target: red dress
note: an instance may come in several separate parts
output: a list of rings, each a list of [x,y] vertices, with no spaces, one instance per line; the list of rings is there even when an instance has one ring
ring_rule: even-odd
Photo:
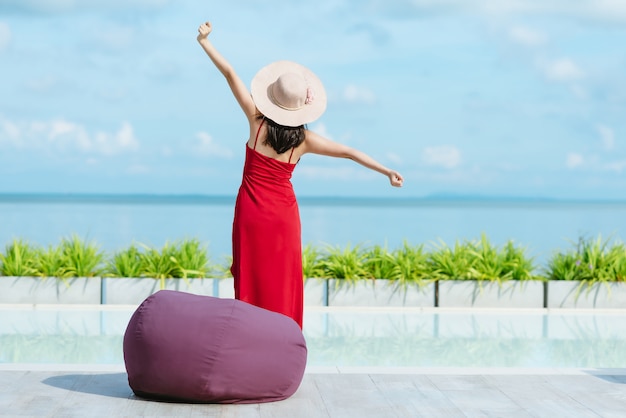
[[[232,233],[233,257],[231,272],[234,278],[235,298],[268,310],[281,313],[294,319],[302,329],[303,305],[303,284],[301,238],[301,226],[298,206],[290,179],[296,164],[283,162],[264,155],[255,150],[261,126],[258,128],[253,149],[246,145],[246,154],[242,181],[236,201]]]

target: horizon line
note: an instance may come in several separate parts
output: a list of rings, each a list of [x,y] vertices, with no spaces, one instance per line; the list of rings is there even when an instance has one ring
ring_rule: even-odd
[[[590,198],[592,199],[534,196],[481,195],[477,194],[431,194],[422,196],[348,196],[326,195],[301,195],[297,197],[298,203],[305,205],[346,206],[374,205],[385,206],[401,205],[406,206],[430,206],[451,204],[484,205],[489,204],[499,206],[550,205],[560,206],[565,205],[626,205],[626,199]],[[0,192],[0,203],[44,203],[143,204],[234,204],[237,195],[188,193],[88,193],[36,192],[12,193]]]

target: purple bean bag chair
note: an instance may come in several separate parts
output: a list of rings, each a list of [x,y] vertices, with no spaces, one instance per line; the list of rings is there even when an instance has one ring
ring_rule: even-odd
[[[162,290],[147,298],[136,310],[131,318],[125,333],[123,342],[124,358],[130,386],[136,396],[157,400],[214,403],[256,403],[283,400],[294,394],[302,381],[307,357],[306,343],[298,324],[289,317],[254,306],[238,300],[217,298],[173,291]]]

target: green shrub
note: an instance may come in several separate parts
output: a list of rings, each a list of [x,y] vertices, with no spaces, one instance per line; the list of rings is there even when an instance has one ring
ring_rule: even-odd
[[[82,240],[82,239],[75,235],[70,238],[63,238],[60,245],[60,254],[63,272],[65,277],[92,277],[101,275],[104,271],[103,265],[104,259],[104,253],[100,251],[96,244]]]
[[[472,266],[474,258],[472,252],[475,248],[471,242],[461,243],[457,240],[452,248],[442,242],[433,249],[428,255],[428,262],[431,278],[437,280],[459,280],[470,279],[469,275],[469,271]]]
[[[181,278],[201,278],[206,277],[211,270],[208,254],[208,250],[206,246],[202,245],[198,239],[188,239],[177,242],[171,248],[170,256],[172,257],[172,261],[176,264],[177,269],[174,273],[174,277]]]
[[[582,281],[590,285],[597,282],[618,281],[626,281],[626,247],[623,243],[615,242],[611,247],[609,239],[605,241],[600,237],[594,240],[580,237],[574,248],[568,251],[555,253],[548,261],[545,275],[551,280],[573,280]]]
[[[397,280],[405,282],[420,282],[428,278],[428,255],[424,253],[424,249],[423,245],[418,245],[412,246],[405,242],[402,247],[393,251],[390,258],[393,259],[396,266],[397,276]]]
[[[489,242],[484,234],[482,235],[481,240],[477,242],[472,242],[470,252],[472,257],[467,277],[474,280],[478,280],[497,281],[510,279],[510,275],[505,270],[498,249]]]
[[[527,280],[535,278],[532,273],[534,268],[531,260],[526,257],[524,248],[516,247],[512,241],[508,241],[502,249],[498,248],[490,243],[483,233],[480,241],[473,244],[470,253],[474,256],[469,269],[469,277],[476,280],[500,281],[509,280]]]
[[[324,278],[324,270],[321,264],[321,254],[319,250],[311,244],[306,244],[302,249],[302,258],[303,278]]]
[[[70,275],[68,270],[64,265],[61,248],[58,246],[49,246],[45,249],[39,249],[37,254],[36,267],[36,275],[43,277],[57,277],[64,278]]]
[[[232,256],[223,256],[224,261],[223,262],[213,267],[213,273],[214,277],[219,278],[233,278],[230,268],[232,264]]]
[[[503,273],[509,276],[511,280],[531,280],[542,279],[534,273],[537,269],[532,258],[528,257],[526,254],[526,248],[517,246],[514,245],[513,241],[508,241],[504,246],[500,253],[503,266]]]
[[[617,243],[610,249],[607,258],[612,261],[608,265],[607,269],[610,276],[612,280],[620,282],[626,281],[626,246],[622,243]]]
[[[386,246],[375,245],[367,250],[364,263],[364,267],[368,274],[368,278],[377,279],[401,280],[401,272],[393,256]]]
[[[364,265],[369,278],[394,280],[403,283],[413,282],[419,283],[428,278],[429,269],[428,266],[428,257],[424,250],[423,245],[410,246],[405,240],[402,247],[394,250],[390,252],[387,248],[376,245],[369,249],[366,253],[366,259]]]
[[[484,233],[480,240],[474,241],[456,242],[453,249],[444,244],[437,246],[434,251],[430,253],[428,263],[431,269],[431,274],[434,279],[463,280],[483,280],[500,282],[506,280],[530,280],[538,278],[534,273],[535,267],[531,258],[526,256],[526,250],[521,247],[517,247],[512,241],[508,241],[501,249],[490,243]]]
[[[160,250],[143,244],[138,244],[142,249],[134,244],[127,248],[114,253],[107,263],[106,275],[116,277],[148,277],[160,279],[175,278],[200,278],[207,277],[211,270],[207,247],[203,245],[196,239],[180,240],[172,244],[166,243]]]
[[[155,248],[144,246],[144,252],[140,252],[140,276],[164,280],[164,279],[176,277],[177,273],[179,269],[173,255],[173,251],[171,245],[166,242],[160,251]]]
[[[366,255],[359,245],[352,247],[349,244],[344,250],[339,247],[326,246],[326,251],[321,257],[320,263],[320,268],[322,272],[323,278],[330,278],[343,279],[348,281],[352,281],[369,277],[365,265]]]
[[[19,239],[14,239],[10,244],[6,245],[5,252],[4,254],[0,253],[0,271],[3,276],[37,276],[37,248],[33,246],[26,241]]]
[[[141,261],[142,261],[140,249],[132,243],[128,248],[115,252],[109,260],[107,264],[106,275],[114,277],[133,278],[141,277],[142,268]]]
[[[352,281],[360,279],[391,279],[402,283],[413,282],[421,283],[428,280],[488,280],[493,281],[541,279],[582,281],[588,283],[615,281],[626,281],[626,245],[619,242],[580,238],[571,249],[554,253],[540,270],[544,278],[534,273],[537,269],[532,258],[526,256],[526,249],[509,241],[501,247],[494,246],[483,234],[479,240],[457,242],[451,247],[441,242],[428,251],[421,245],[411,245],[405,241],[402,247],[390,250],[385,246],[375,245],[366,249],[359,245],[352,247],[325,246],[321,248],[308,244],[302,248],[303,278],[334,278]],[[231,256],[225,257],[223,263],[211,264],[207,249],[198,239],[189,239],[166,244],[160,249],[134,244],[107,257],[94,243],[73,236],[61,241],[59,245],[41,248],[16,238],[5,247],[4,253],[0,253],[0,274],[7,276],[93,277],[104,274],[115,277],[151,277],[163,280],[169,278],[230,277]]]

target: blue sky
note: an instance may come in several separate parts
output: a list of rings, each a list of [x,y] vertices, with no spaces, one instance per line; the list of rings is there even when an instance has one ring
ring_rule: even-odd
[[[206,19],[213,23],[212,39],[247,84],[259,68],[276,59],[296,60],[310,67],[325,83],[329,98],[327,114],[308,127],[332,139],[361,149],[405,175],[405,188],[392,189],[385,178],[351,162],[306,155],[292,178],[297,194],[412,197],[440,194],[622,199],[626,191],[626,1],[610,0],[362,0],[320,0],[316,2],[232,0],[228,2],[180,0],[0,0],[0,192],[160,193],[235,194],[240,181],[247,130],[245,119],[223,80],[195,40],[197,26]]]

